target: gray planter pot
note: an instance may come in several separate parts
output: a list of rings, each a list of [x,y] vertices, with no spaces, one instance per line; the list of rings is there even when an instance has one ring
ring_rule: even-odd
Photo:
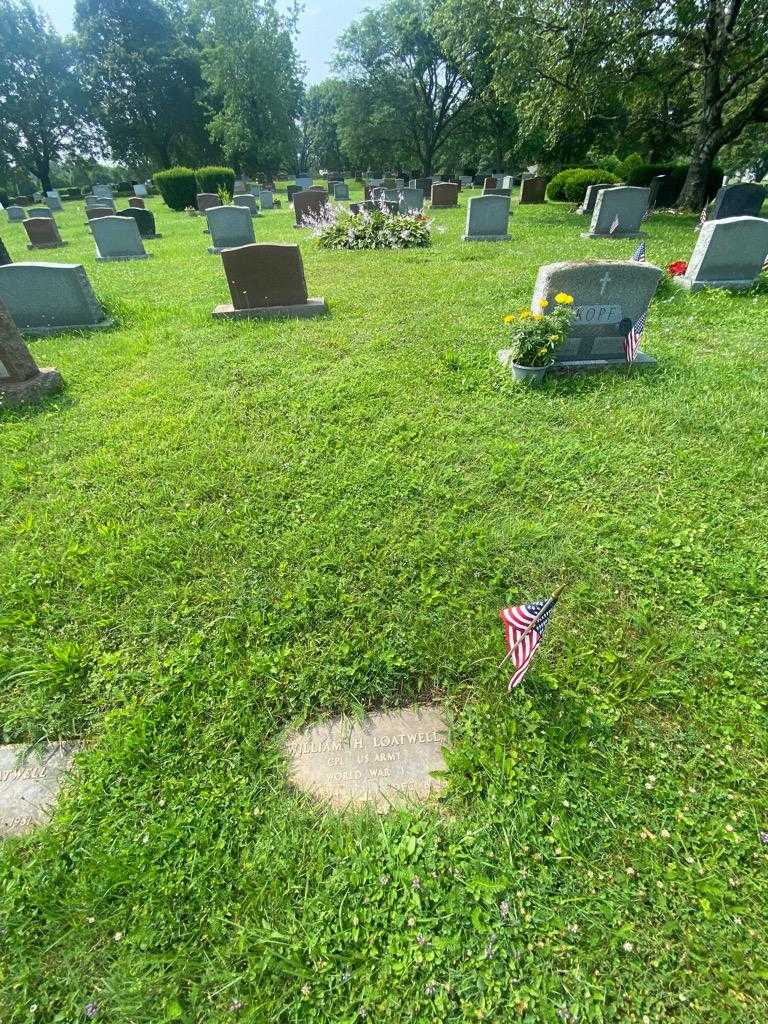
[[[531,383],[541,383],[549,368],[554,365],[554,360],[544,366],[540,367],[523,366],[512,362],[509,364],[513,374],[514,379],[520,381],[527,381]]]

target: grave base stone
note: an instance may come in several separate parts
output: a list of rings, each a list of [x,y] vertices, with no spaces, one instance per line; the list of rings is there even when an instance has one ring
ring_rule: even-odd
[[[432,774],[446,769],[442,751],[448,740],[448,727],[440,709],[436,705],[395,711],[369,714],[360,721],[341,718],[294,733],[287,738],[285,748],[290,762],[289,779],[294,786],[339,810],[367,805],[382,813],[394,806],[425,800],[443,789],[446,783]]]
[[[64,775],[71,768],[78,745],[73,743],[49,743],[30,752],[26,744],[0,747],[0,838],[25,834],[36,827],[46,823],[54,806]]]

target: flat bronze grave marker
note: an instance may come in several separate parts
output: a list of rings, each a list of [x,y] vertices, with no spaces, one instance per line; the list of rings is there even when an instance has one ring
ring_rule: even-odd
[[[0,746],[0,839],[15,835],[21,835],[46,822],[55,803],[64,773],[70,769],[79,744],[73,743],[51,743],[29,750],[26,744]]]
[[[392,806],[425,799],[444,788],[444,780],[431,777],[431,772],[445,770],[442,748],[447,743],[448,729],[441,711],[436,705],[389,712],[373,713],[359,721],[341,717],[293,734],[285,741],[290,763],[290,780],[298,788],[339,809],[357,805],[370,804],[383,813]]]

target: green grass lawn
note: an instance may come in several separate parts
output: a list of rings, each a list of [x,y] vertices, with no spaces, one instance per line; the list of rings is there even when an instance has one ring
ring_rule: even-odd
[[[764,1021],[768,1012],[768,850],[756,833],[768,827],[766,718],[768,522],[768,278],[749,294],[685,293],[663,284],[651,308],[642,348],[660,360],[656,371],[550,380],[540,390],[517,386],[496,363],[506,313],[528,304],[539,264],[565,259],[629,257],[637,243],[582,240],[585,221],[560,204],[514,208],[509,243],[462,243],[467,192],[456,211],[437,211],[433,247],[399,253],[323,252],[285,206],[254,221],[257,240],[300,242],[310,295],[327,299],[330,316],[306,321],[214,322],[211,309],[229,298],[220,257],[207,254],[203,223],[150,201],[162,239],[146,242],[150,261],[98,264],[80,203],[56,217],[69,248],[30,258],[82,263],[117,327],[29,342],[37,362],[61,369],[67,391],[35,408],[0,415],[0,738],[5,742],[83,736],[78,774],[49,828],[4,844],[0,858],[0,1021],[76,1024],[92,1002],[103,1024],[182,1022],[575,1022]],[[443,700],[454,725],[448,792],[442,806],[340,817],[289,791],[280,740],[286,728],[339,713],[431,700]],[[547,595],[561,581],[568,585],[523,687],[507,695],[499,607]],[[660,266],[691,254],[695,218],[658,214],[648,222],[648,260]],[[3,223],[0,232],[14,260],[28,259],[22,226]]]

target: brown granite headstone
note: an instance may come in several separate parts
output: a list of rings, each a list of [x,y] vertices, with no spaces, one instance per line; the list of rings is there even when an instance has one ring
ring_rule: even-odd
[[[199,193],[196,198],[198,211],[201,212],[205,212],[210,208],[220,205],[220,200],[218,195],[214,193]]]
[[[448,729],[441,710],[435,706],[368,714],[361,720],[339,718],[289,735],[284,746],[289,759],[289,778],[293,785],[337,809],[369,804],[381,813],[396,805],[425,799],[444,788],[445,782],[431,773],[446,770],[442,751],[447,741]]]
[[[300,228],[308,226],[306,218],[320,216],[328,203],[328,195],[325,190],[314,187],[295,194],[293,200],[296,222],[294,226]]]
[[[1,238],[0,241],[0,266],[9,265],[13,262]]]
[[[34,400],[42,395],[58,390],[62,385],[62,378],[55,368],[40,369],[31,355],[5,305],[0,301],[0,409]],[[0,793],[2,792],[1,775],[0,771]],[[2,823],[0,819],[0,834],[2,834]],[[0,767],[3,762],[0,756]]]
[[[66,244],[62,241],[55,221],[50,218],[28,218],[22,222],[29,239],[28,249],[44,249],[59,248]]]
[[[145,209],[145,203],[143,198],[135,196],[128,198],[128,203],[130,207],[138,209]]]
[[[494,189],[498,187],[497,179],[492,176],[486,176],[483,181],[483,189]]]
[[[324,299],[309,298],[300,251],[296,245],[250,243],[246,245],[224,249],[221,254],[232,300],[231,304],[216,306],[213,315],[218,318],[272,318],[282,316],[305,318],[328,312]]]
[[[432,185],[431,198],[431,204],[433,209],[438,208],[451,208],[458,206],[458,194],[459,190],[458,185],[451,183],[437,183]]]
[[[522,178],[521,185],[519,204],[541,204],[545,202],[545,195],[549,179],[545,177],[537,176],[538,177]]]

